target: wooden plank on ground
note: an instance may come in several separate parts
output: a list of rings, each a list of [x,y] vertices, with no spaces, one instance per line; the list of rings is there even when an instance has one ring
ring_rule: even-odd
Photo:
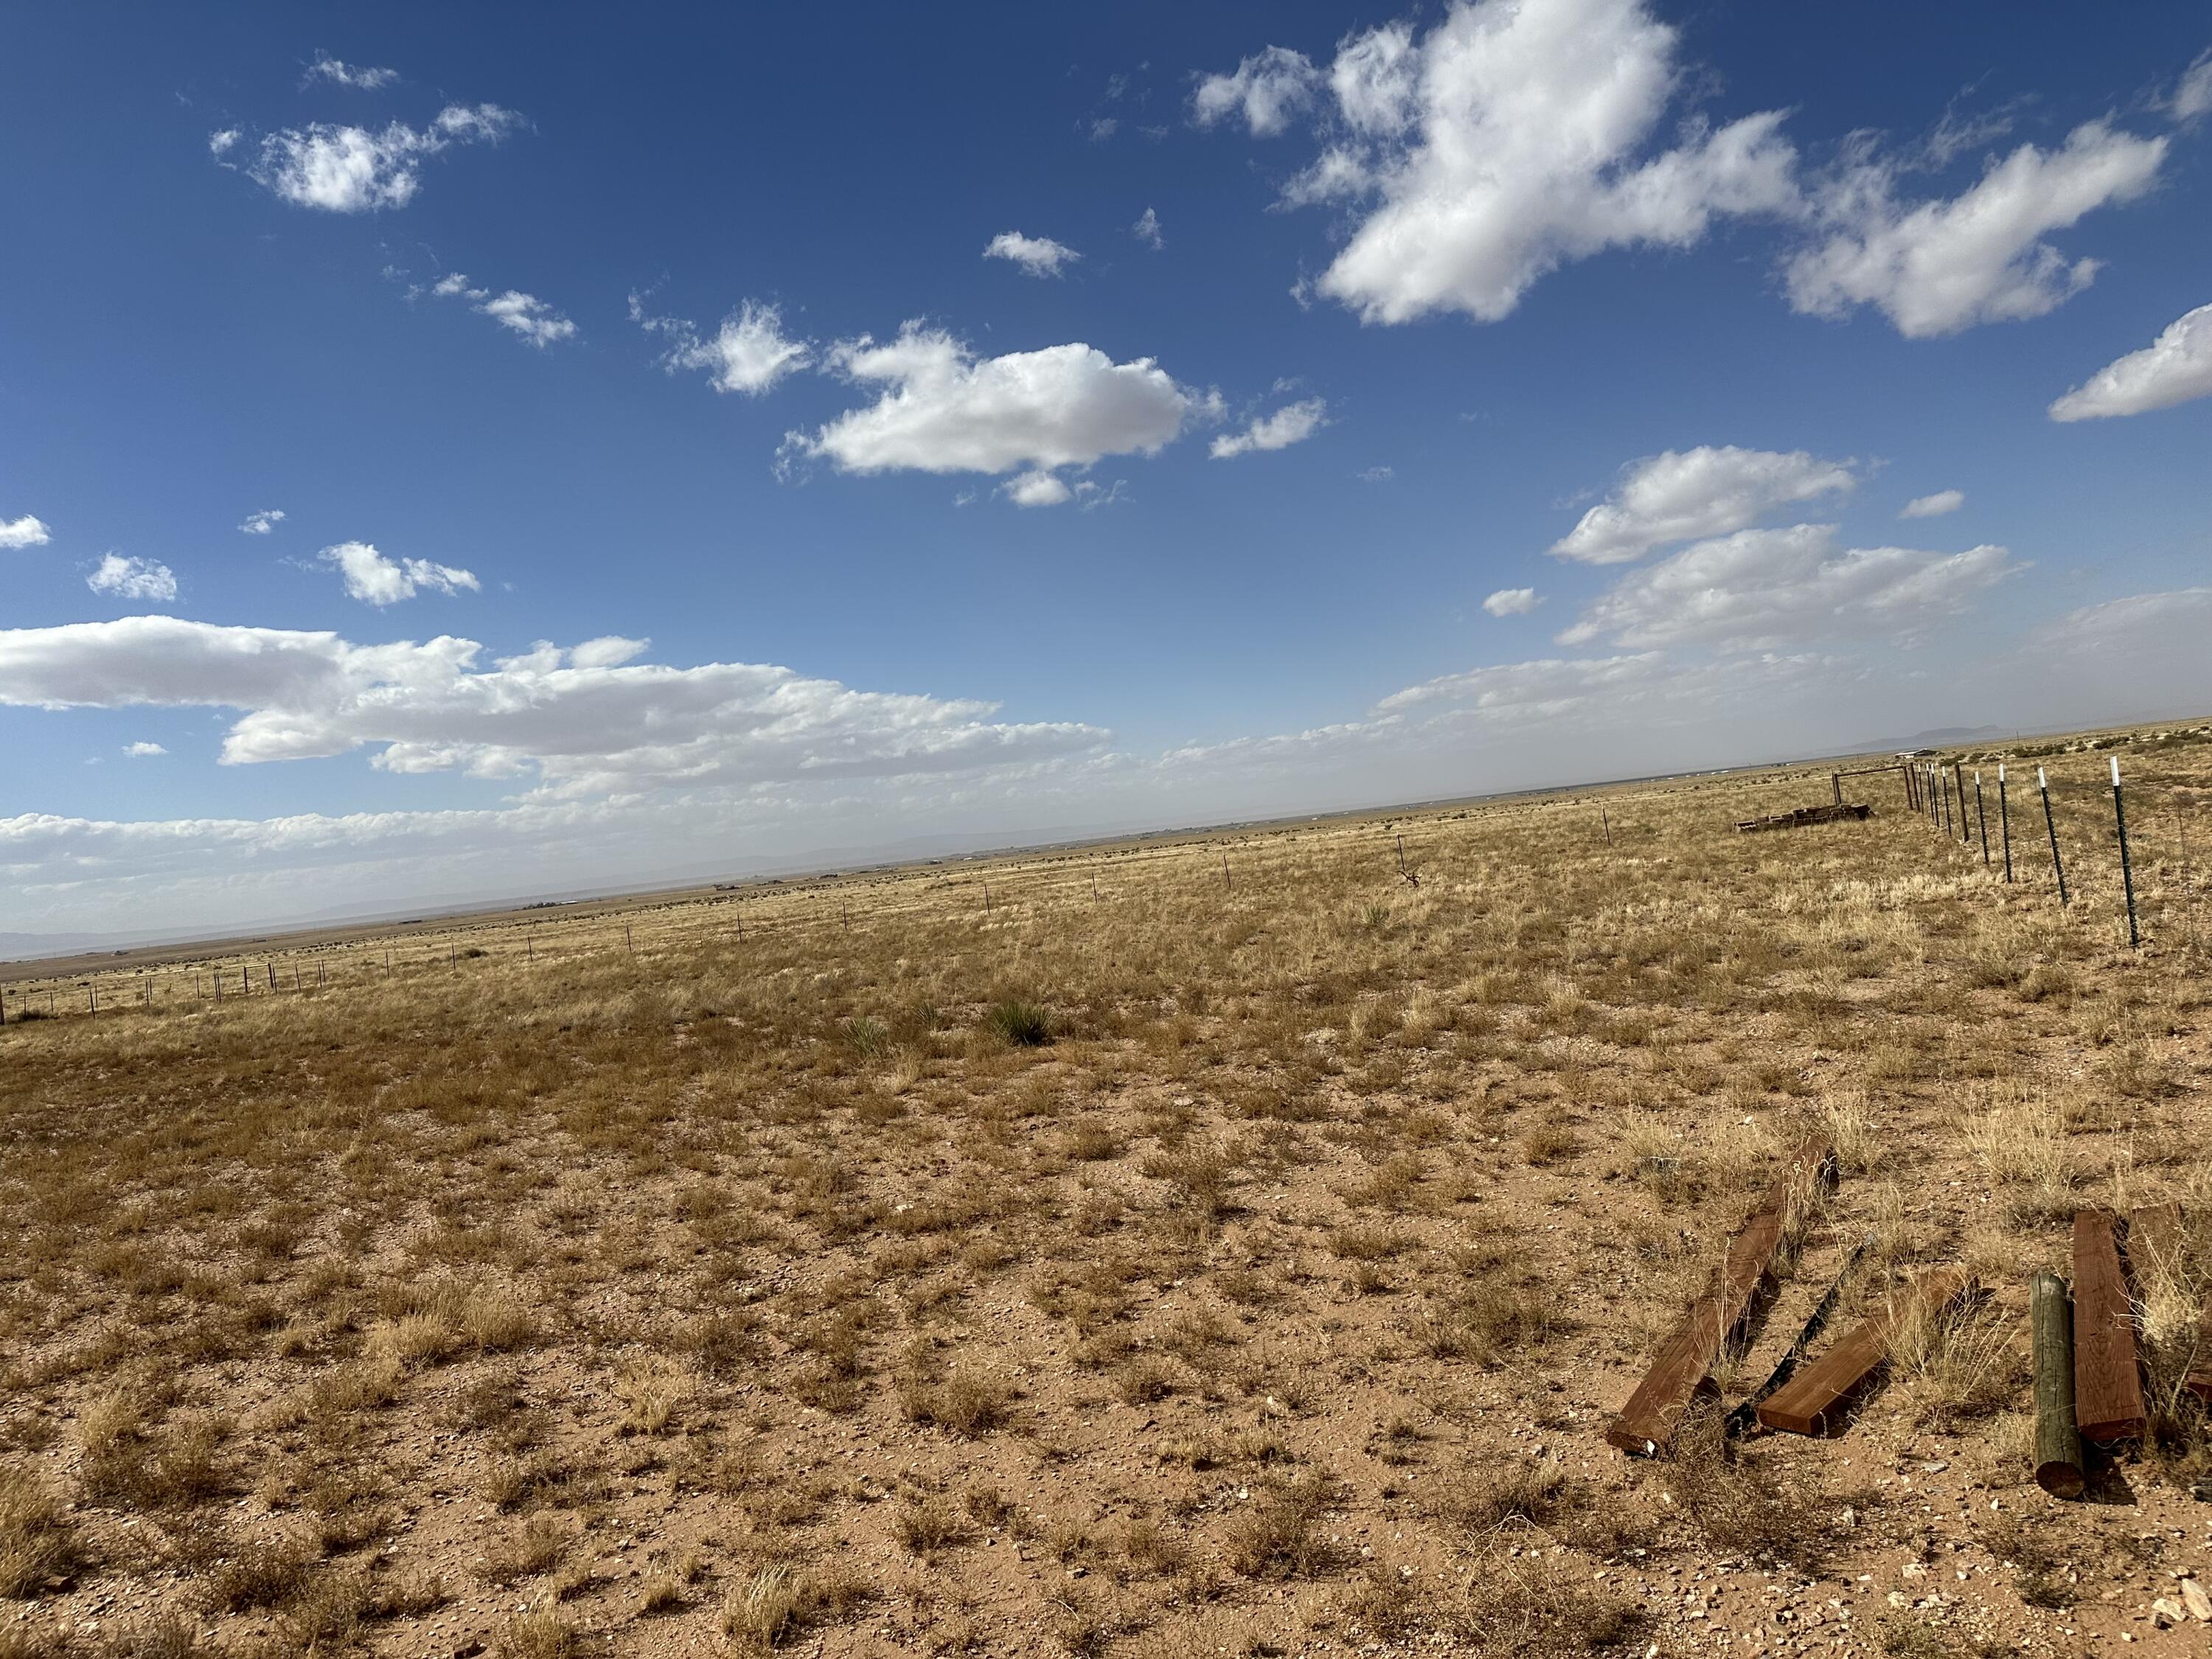
[[[1784,1240],[1796,1231],[1807,1200],[1834,1176],[1834,1155],[1831,1143],[1817,1139],[1803,1146],[1727,1249],[1717,1288],[1694,1304],[1656,1355],[1650,1370],[1606,1435],[1611,1443],[1633,1455],[1656,1455],[1668,1447],[1694,1398],[1714,1390],[1710,1373],[1723,1346],[1740,1329],[1770,1281],[1772,1258]]]
[[[2127,1261],[2139,1293],[2144,1293],[2156,1282],[2184,1286],[2189,1282],[2186,1235],[2179,1204],[2171,1202],[2136,1210],[2130,1218],[2127,1242]],[[2194,1357],[2181,1384],[2185,1389],[2212,1406],[2212,1306],[2201,1310],[2195,1330]]]
[[[2140,1437],[2147,1422],[2137,1358],[2133,1309],[2122,1269],[2112,1216],[2100,1212],[2081,1212],[2075,1216],[2073,1236],[2075,1410],[2079,1432],[2084,1440],[2104,1443]]]
[[[1929,1272],[1891,1294],[1872,1315],[1757,1408],[1758,1419],[1767,1428],[1804,1435],[1823,1434],[1888,1362],[1892,1338],[1907,1322],[1920,1316],[1935,1316],[1970,1287],[1971,1279],[1963,1268],[1949,1267]]]

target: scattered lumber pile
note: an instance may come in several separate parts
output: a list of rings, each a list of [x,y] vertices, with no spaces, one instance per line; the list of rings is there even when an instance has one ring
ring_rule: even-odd
[[[2071,1231],[2072,1285],[2051,1272],[2037,1273],[2028,1287],[2033,1376],[2035,1480],[2046,1492],[2077,1499],[2088,1486],[2085,1447],[2106,1447],[2141,1438],[2148,1425],[2138,1338],[2139,1310],[2159,1308],[2150,1334],[2167,1354],[2178,1340],[2188,1356],[2178,1388],[2212,1406],[2212,1303],[2197,1302],[2185,1264],[2190,1242],[2178,1203],[2138,1208],[2127,1221],[2099,1210],[2077,1212]],[[1711,1373],[1774,1281],[1777,1255],[1802,1234],[1812,1200],[1837,1178],[1832,1146],[1817,1139],[1804,1146],[1728,1245],[1716,1286],[1691,1306],[1606,1434],[1609,1443],[1634,1455],[1665,1454],[1694,1401],[1719,1393]],[[1972,1275],[1958,1266],[1925,1270],[1889,1292],[1856,1327],[1801,1371],[1797,1364],[1822,1328],[1868,1243],[1854,1252],[1765,1385],[1739,1404],[1726,1422],[1731,1435],[1755,1422],[1765,1430],[1816,1437],[1830,1433],[1888,1367],[1901,1334],[1917,1322],[1936,1320],[1977,1289]],[[2172,1329],[2179,1297],[2181,1330]]]
[[[2138,1311],[2156,1297],[2183,1292],[2187,1240],[2179,1205],[2169,1203],[2136,1210],[2126,1224],[2124,1257],[2118,1218],[2095,1210],[2075,1214],[2072,1241],[2073,1285],[2051,1273],[2039,1273],[2030,1290],[2036,1419],[2036,1480],[2056,1497],[2078,1498],[2087,1486],[2083,1445],[2110,1445],[2141,1437],[2148,1425],[2137,1339]],[[2195,1309],[2192,1354],[2179,1388],[2212,1404],[2212,1310]]]
[[[1661,1350],[1650,1371],[1606,1435],[1609,1443],[1632,1455],[1656,1455],[1668,1448],[1693,1400],[1717,1391],[1710,1375],[1725,1345],[1739,1332],[1772,1281],[1772,1260],[1784,1242],[1800,1232],[1812,1197],[1834,1183],[1837,1165],[1832,1144],[1814,1139],[1802,1149],[1728,1247],[1716,1289],[1695,1303]]]
[[[1794,829],[1838,821],[1867,819],[1872,813],[1870,805],[1838,802],[1833,804],[1799,808],[1785,813],[1736,821],[1734,827],[1737,833],[1753,833],[1770,830]]]

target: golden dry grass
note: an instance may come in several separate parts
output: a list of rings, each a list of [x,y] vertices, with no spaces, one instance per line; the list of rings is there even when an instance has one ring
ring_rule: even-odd
[[[1570,1653],[1685,1629],[1684,1590],[1708,1569],[1765,1574],[1814,1610],[1869,1594],[1856,1572],[1941,1555],[2000,1631],[2047,1638],[2054,1567],[2001,1558],[1994,1523],[2027,1509],[2018,1317],[2027,1273],[2062,1258],[2072,1207],[2180,1198],[2212,1214],[2205,1103],[2209,956],[2191,929],[2212,835],[2186,816],[2212,780],[2212,729],[2125,737],[2144,951],[2125,949],[2108,808],[2086,747],[2052,757],[2075,905],[2062,914],[2020,797],[2012,888],[1865,779],[1873,822],[1737,837],[1732,819],[1826,798],[1826,774],[1787,770],[1607,789],[1608,848],[1590,796],[1569,794],[442,925],[159,968],[151,993],[127,960],[86,986],[15,982],[1,1038],[0,1620],[15,1651],[289,1651],[758,1652],[805,1639],[848,1650],[1200,1653],[1376,1644]],[[1840,1443],[1699,1447],[1672,1466],[1629,1465],[1601,1446],[1603,1423],[1786,1151],[1813,1129],[1835,1137],[1845,1174],[1773,1316],[1729,1375],[1755,1382],[1854,1243],[1873,1233],[1859,1304],[1908,1266],[1967,1260],[1995,1298],[1912,1338],[1891,1383]],[[2128,1474],[2137,1510],[2034,1510],[2069,1583],[2068,1627],[2124,1616],[2142,1565],[2122,1534],[2160,1533],[2175,1570],[2199,1559],[2187,1492],[2207,1463],[2203,1413],[2174,1388],[2212,1262],[2162,1267],[2148,1298],[2159,1435]]]

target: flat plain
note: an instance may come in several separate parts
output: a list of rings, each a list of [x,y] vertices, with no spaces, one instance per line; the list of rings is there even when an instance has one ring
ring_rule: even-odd
[[[1826,767],[1778,769],[342,934],[243,955],[168,951],[5,988],[0,1076],[0,1654],[1292,1654],[1326,1652],[2003,1654],[2205,1650],[2191,1595],[2212,1579],[2212,1434],[2182,1379],[2212,1273],[2212,722],[2179,722],[2015,747],[2007,805],[2015,880],[2003,880],[1993,750],[1975,751],[1991,850],[1910,810],[1896,772],[1847,781],[1871,819],[1741,836],[1734,822],[1829,799]],[[1963,1267],[1978,1292],[1897,1333],[1885,1374],[1829,1437],[1728,1433],[1701,1409],[1668,1457],[1624,1457],[1604,1430],[1791,1152],[1820,1137],[1841,1166],[1720,1384],[1730,1403],[1764,1377],[1827,1287],[1842,1286],[1830,1341],[1913,1271]],[[2065,1504],[2033,1484],[2025,1286],[2038,1267],[2065,1273],[2074,1214],[2181,1201],[2185,1249],[2137,1284],[2149,1429]],[[2142,945],[2130,948],[2106,763],[2122,761]],[[2033,769],[2046,766],[2070,902],[2059,903]]]

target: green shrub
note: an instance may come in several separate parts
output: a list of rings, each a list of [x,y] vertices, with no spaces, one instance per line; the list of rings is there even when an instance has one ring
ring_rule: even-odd
[[[1050,1016],[1043,1005],[1013,999],[994,1004],[987,1017],[988,1026],[1012,1045],[1018,1047],[1044,1046],[1051,1042]]]

